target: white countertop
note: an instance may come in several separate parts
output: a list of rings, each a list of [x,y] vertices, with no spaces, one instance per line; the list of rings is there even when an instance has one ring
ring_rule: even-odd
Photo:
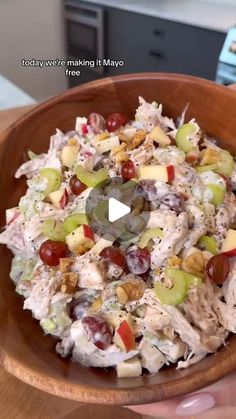
[[[22,90],[0,74],[0,110],[30,105],[36,103],[36,101],[30,96]]]
[[[113,7],[142,14],[166,19],[174,21],[223,32],[227,32],[230,27],[236,25],[236,0],[227,0],[221,3],[218,2],[198,0],[116,0],[83,0],[84,2]]]

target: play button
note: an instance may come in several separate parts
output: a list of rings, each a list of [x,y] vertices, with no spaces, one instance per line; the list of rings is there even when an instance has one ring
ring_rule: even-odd
[[[119,177],[109,178],[109,179],[97,187],[94,187],[88,195],[87,194],[85,211],[89,219],[89,224],[93,231],[96,235],[112,241],[127,242],[140,236],[140,235],[145,229],[149,218],[150,212],[140,204],[140,200],[142,201],[143,197],[139,187],[138,183],[134,181],[124,182],[122,178]],[[78,201],[78,208],[80,204]]]
[[[130,207],[124,204],[118,200],[114,198],[110,198],[108,202],[108,218],[110,222],[114,222],[117,220],[130,213],[131,210]]]

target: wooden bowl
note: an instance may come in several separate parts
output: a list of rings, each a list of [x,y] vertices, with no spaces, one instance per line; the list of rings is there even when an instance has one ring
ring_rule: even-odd
[[[29,149],[39,152],[47,151],[49,142],[49,136],[54,133],[56,127],[66,131],[74,129],[76,115],[87,115],[92,111],[97,111],[105,116],[112,112],[123,112],[130,117],[134,117],[134,111],[137,106],[139,94],[149,101],[155,100],[164,104],[164,113],[175,118],[179,115],[186,105],[190,104],[187,114],[188,118],[196,117],[202,128],[212,135],[220,139],[225,147],[232,151],[236,151],[236,94],[229,89],[204,80],[180,75],[151,73],[147,74],[126,75],[93,82],[68,91],[61,95],[37,107],[10,127],[2,137],[0,143],[0,207],[1,224],[3,227],[5,209],[16,205],[25,187],[25,180],[14,180],[14,173],[24,159],[25,152]],[[113,371],[106,371],[92,368],[88,369],[58,356],[54,350],[55,340],[51,337],[45,336],[37,321],[32,318],[30,312],[22,310],[22,298],[15,293],[13,284],[9,277],[11,254],[4,246],[0,246],[0,274],[1,279],[0,294],[0,362],[6,370],[27,383],[52,394],[82,402],[124,405],[147,403],[166,399],[194,391],[208,385],[221,378],[236,368],[236,336],[231,336],[226,347],[222,348],[215,355],[210,355],[197,364],[185,370],[176,370],[174,366],[165,369],[156,375],[137,378],[118,379]]]

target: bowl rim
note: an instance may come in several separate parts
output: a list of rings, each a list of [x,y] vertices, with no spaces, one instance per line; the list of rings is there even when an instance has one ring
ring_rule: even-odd
[[[229,362],[227,355],[221,360],[220,369],[214,363],[206,370],[198,370],[191,373],[188,380],[184,377],[158,384],[143,385],[139,387],[127,388],[123,387],[115,388],[94,387],[89,385],[69,383],[66,379],[49,377],[25,364],[7,352],[0,345],[0,363],[3,368],[17,378],[34,387],[51,394],[60,397],[87,403],[96,403],[116,405],[131,405],[149,403],[164,400],[182,395],[194,391],[211,384],[222,378],[233,370],[233,364],[236,369],[236,354],[231,354]],[[168,73],[147,72],[145,73],[137,73],[108,77],[83,84],[67,90],[42,103],[38,104],[12,124],[0,135],[1,145],[5,142],[12,131],[26,121],[29,120],[41,111],[47,111],[51,106],[61,102],[69,96],[72,100],[74,94],[92,89],[99,86],[104,86],[113,82],[131,81],[148,79],[171,80],[175,80],[207,87],[213,87],[218,90],[221,94],[230,93],[229,89],[212,81],[182,74]],[[236,92],[231,91],[233,95]]]

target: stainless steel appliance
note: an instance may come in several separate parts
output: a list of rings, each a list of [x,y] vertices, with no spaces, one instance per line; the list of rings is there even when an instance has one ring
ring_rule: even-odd
[[[231,28],[230,29],[226,37],[219,59],[216,76],[216,82],[221,84],[228,85],[236,82],[236,26]]]
[[[73,0],[66,0],[64,3],[64,13],[66,29],[67,58],[71,60],[92,60],[103,59],[105,54],[104,47],[104,9],[94,5],[89,5],[79,1]],[[81,69],[81,73],[80,80],[73,80],[74,78],[70,78],[69,81],[70,86],[72,86],[85,81],[90,80],[89,74],[91,71],[101,76],[104,72],[104,66],[94,66],[89,67],[85,65],[85,67]]]

